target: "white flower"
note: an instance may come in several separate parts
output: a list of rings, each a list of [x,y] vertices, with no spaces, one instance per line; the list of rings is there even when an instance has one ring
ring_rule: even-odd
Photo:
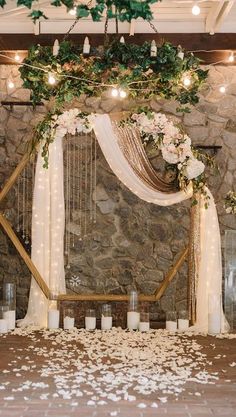
[[[186,177],[190,180],[199,176],[204,171],[205,167],[203,163],[195,158],[190,158],[187,162],[185,169],[185,173]]]

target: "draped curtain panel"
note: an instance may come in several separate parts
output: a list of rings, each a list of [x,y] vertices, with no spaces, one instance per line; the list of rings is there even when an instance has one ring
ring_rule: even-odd
[[[49,168],[44,170],[41,154],[39,150],[36,170],[32,220],[32,259],[52,292],[57,294],[65,292],[64,257],[64,218],[63,165],[62,137],[56,134],[54,142],[50,144],[49,159]],[[140,198],[148,202],[163,206],[167,206],[182,202],[192,196],[192,189],[190,185],[186,191],[175,191],[175,185],[166,183],[158,177],[152,168],[144,151],[140,138],[137,133],[131,134],[131,130],[121,131],[117,125],[111,121],[109,115],[93,115],[92,120],[96,136],[103,153],[112,170],[124,185]],[[200,197],[199,204],[200,213],[199,220],[199,251],[200,255],[196,273],[198,279],[196,291],[197,296],[196,305],[196,323],[192,330],[207,331],[208,325],[208,293],[221,293],[222,277],[221,254],[221,245],[218,219],[215,204],[212,196],[209,191],[210,197],[209,208],[205,211],[204,202]],[[21,324],[33,324],[45,326],[46,322],[48,303],[34,280],[32,278],[28,311]],[[227,324],[224,318],[223,311],[221,306],[222,318],[222,331],[227,331]]]
[[[44,160],[41,155],[41,149],[39,149],[36,167],[33,199],[32,220],[32,247],[31,258],[53,294],[65,293],[64,252],[64,231],[65,225],[64,192],[63,167],[63,152],[62,141],[63,137],[56,135],[54,142],[50,144],[49,163],[48,170],[43,167]],[[48,302],[35,280],[32,277],[29,299],[28,310],[24,319],[18,323],[22,326],[30,324],[45,327],[47,326],[47,320]]]

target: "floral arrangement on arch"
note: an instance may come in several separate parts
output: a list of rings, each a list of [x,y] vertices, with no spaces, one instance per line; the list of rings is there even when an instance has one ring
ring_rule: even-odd
[[[141,134],[141,137],[144,144],[151,143],[161,151],[162,156],[166,163],[167,167],[175,170],[177,177],[180,189],[186,189],[191,180],[192,181],[193,187],[193,194],[200,192],[205,197],[205,206],[207,207],[209,197],[206,188],[205,166],[203,160],[212,165],[213,163],[211,159],[205,155],[202,154],[192,146],[190,137],[185,133],[181,126],[175,125],[172,121],[167,118],[165,114],[147,111],[148,112],[143,111],[139,113],[132,114],[128,122],[137,127]],[[196,204],[196,198],[193,198],[192,203]]]
[[[236,192],[235,192],[231,190],[231,191],[228,192],[224,200],[224,206],[226,213],[231,214],[236,214]]]
[[[199,193],[203,194],[205,201],[205,206],[207,207],[209,198],[206,187],[205,165],[203,162],[204,158],[208,162],[213,163],[210,159],[193,148],[189,137],[180,126],[175,125],[172,121],[167,118],[165,114],[147,111],[148,112],[140,111],[142,112],[132,114],[129,119],[121,122],[123,124],[127,123],[135,127],[139,130],[143,144],[151,143],[160,150],[163,158],[166,163],[168,168],[174,169],[176,173],[180,189],[186,189],[191,181],[193,185],[193,194]],[[77,133],[87,133],[91,132],[93,128],[92,119],[92,114],[85,113],[76,108],[63,112],[57,111],[53,113],[48,113],[45,119],[37,125],[34,138],[33,149],[37,146],[40,141],[42,144],[42,156],[44,159],[44,168],[48,167],[49,144],[54,140],[56,135],[63,137],[67,134],[75,135]],[[197,202],[194,196],[192,201],[193,205]]]

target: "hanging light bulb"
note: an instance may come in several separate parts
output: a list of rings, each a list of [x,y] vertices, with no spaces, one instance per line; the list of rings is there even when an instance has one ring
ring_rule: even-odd
[[[124,90],[120,89],[119,92],[119,96],[122,98],[126,98],[127,96],[127,92]]]
[[[219,92],[223,94],[226,92],[226,87],[223,85],[219,87]]]
[[[201,10],[199,6],[197,6],[199,5],[195,3],[192,8],[192,14],[196,16],[200,14]]]
[[[112,97],[115,97],[113,98],[118,97],[119,92],[117,88],[113,87],[115,88],[112,88],[111,93]]]
[[[71,16],[75,16],[77,11],[76,7],[73,8],[68,11],[68,12]]]
[[[56,83],[56,79],[54,75],[51,73],[49,73],[48,76],[48,82],[50,85],[54,85]]]
[[[189,87],[191,84],[191,78],[188,76],[184,76],[183,80],[183,84],[185,87]]]
[[[14,82],[12,80],[8,80],[8,84],[7,82],[8,88],[13,89],[15,86]]]
[[[20,62],[21,60],[21,58],[19,54],[18,53],[17,51],[14,57],[14,58],[16,62]]]
[[[232,51],[229,56],[228,61],[229,62],[234,62],[234,58],[235,60],[234,56],[234,52]]]

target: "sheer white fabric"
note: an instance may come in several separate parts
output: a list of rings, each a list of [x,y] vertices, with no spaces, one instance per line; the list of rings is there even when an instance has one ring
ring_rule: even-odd
[[[43,167],[43,159],[39,150],[37,159],[33,200],[32,221],[32,252],[31,257],[38,270],[52,292],[56,294],[65,293],[64,250],[64,226],[65,222],[64,197],[63,164],[63,160],[62,137],[57,135],[54,141],[50,146],[48,170]],[[27,315],[18,324],[22,326],[31,324],[38,325],[43,327],[47,326],[47,320],[48,302],[35,280],[32,277]]]
[[[208,330],[208,293],[221,294],[222,278],[221,249],[221,242],[217,212],[213,197],[209,191],[210,199],[207,211],[204,207],[204,200],[201,198],[200,202],[201,206],[201,222],[200,226],[201,242],[200,252],[201,256],[198,273],[199,277],[198,288],[197,292],[196,323],[192,330],[200,331],[204,332]],[[192,196],[192,190],[189,186],[188,192],[181,191],[176,193],[168,194],[153,190],[145,184],[137,177],[122,152],[118,144],[114,128],[108,115],[94,115],[93,120],[95,133],[104,155],[112,170],[123,183],[134,193],[140,198],[148,202],[163,206],[171,205],[182,201]],[[228,326],[223,314],[222,308],[222,331],[226,331]]]

